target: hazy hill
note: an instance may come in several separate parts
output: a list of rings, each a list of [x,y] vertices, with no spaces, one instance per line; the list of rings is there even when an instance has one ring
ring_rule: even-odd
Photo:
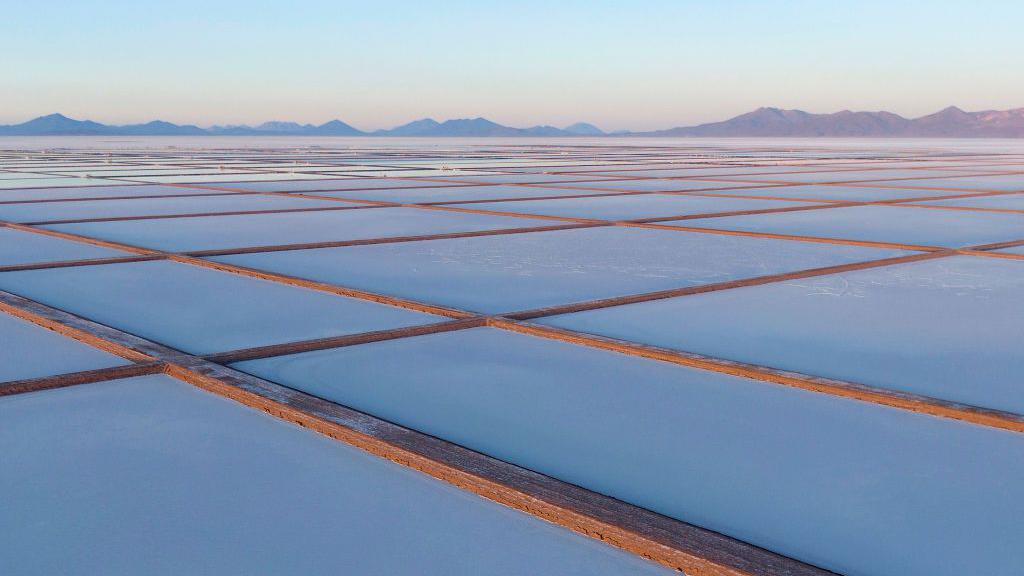
[[[88,135],[107,134],[111,132],[110,127],[95,122],[74,120],[60,114],[52,114],[40,117],[21,124],[8,126],[0,126],[0,134],[19,135]]]
[[[118,127],[105,127],[110,131],[106,133],[114,133],[128,135],[204,135],[208,131],[193,125],[176,125],[172,123],[157,120],[142,124],[120,126]]]
[[[372,133],[376,136],[422,136],[427,135],[439,127],[440,123],[430,118],[418,120],[387,130],[378,130]]]
[[[483,118],[479,117],[470,119],[453,119],[442,122],[438,122],[429,118],[412,122],[389,130],[378,130],[372,134],[381,136],[453,137],[496,137],[535,136],[566,136],[571,134],[561,129],[550,126],[538,126],[524,129],[508,127]]]
[[[317,126],[310,124],[299,124],[294,122],[276,121],[265,122],[255,127],[244,126],[215,126],[206,130],[207,134],[222,135],[261,135],[284,136],[359,136],[367,134],[339,120],[333,120]]]
[[[1013,138],[1024,137],[1024,108],[1020,108],[1003,111],[966,112],[956,107],[951,106],[938,112],[914,120],[908,134],[916,136],[945,136],[949,137],[968,136],[1007,137]]]
[[[598,136],[605,135],[605,132],[596,126],[588,123],[580,122],[581,123],[576,123],[564,128],[564,131],[574,135],[587,136]]]
[[[1002,111],[965,112],[954,106],[936,113],[911,120],[889,112],[853,112],[847,110],[830,114],[814,114],[798,110],[787,110],[775,108],[763,108],[720,122],[634,134],[643,136],[748,137],[817,136],[840,137],[1024,137],[1024,109]]]
[[[417,136],[437,137],[442,136],[468,137],[491,136],[513,136],[518,135],[519,130],[501,125],[480,117],[471,119],[453,119],[439,123],[435,122],[433,126],[422,125]],[[379,133],[386,136],[396,135],[387,130]]]

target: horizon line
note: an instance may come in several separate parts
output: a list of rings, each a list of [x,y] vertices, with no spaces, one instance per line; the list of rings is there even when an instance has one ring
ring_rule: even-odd
[[[58,116],[79,122],[93,122],[110,127],[142,126],[147,124],[163,122],[182,127],[194,127],[206,130],[216,129],[255,128],[265,124],[279,123],[318,127],[335,122],[340,122],[362,132],[369,133],[391,130],[418,122],[431,121],[441,124],[454,121],[486,121],[510,128],[523,129],[551,127],[564,129],[578,124],[587,124],[600,128],[599,121],[580,120],[563,125],[546,123],[530,124],[522,128],[515,127],[483,116],[460,116],[439,120],[433,116],[424,116],[388,127],[364,129],[356,127],[353,123],[336,116],[320,123],[293,121],[295,120],[273,119],[243,123],[217,123],[207,124],[198,122],[164,120],[159,117],[152,120],[144,121],[109,123],[111,121],[97,121],[87,117],[75,118],[60,112],[53,112],[46,114],[40,114],[19,122],[15,121],[9,124],[0,124],[5,127],[14,126],[53,116]],[[736,113],[723,119],[691,124],[679,124],[663,128],[634,130],[630,129],[610,130],[606,133],[635,132],[651,132],[668,129],[681,128],[688,128],[727,121],[742,115],[764,110],[773,110],[785,112],[799,112],[819,116],[840,114],[844,113],[893,114],[909,120],[923,118],[939,112],[953,109],[973,114],[989,112],[1009,112],[1024,110],[1024,106],[1002,109],[990,108],[968,111],[954,104],[942,108],[931,113],[918,116],[909,116],[883,109],[873,110],[857,110],[846,108],[830,112],[809,112],[800,108],[785,108],[777,106],[761,106],[745,112]]]

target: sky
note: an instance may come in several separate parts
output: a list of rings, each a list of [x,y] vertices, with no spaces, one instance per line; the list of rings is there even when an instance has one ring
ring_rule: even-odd
[[[443,119],[481,116],[511,126],[591,122],[607,130],[664,128],[720,120],[766,105],[817,112],[882,109],[913,117],[953,105],[969,110],[1024,107],[1024,2],[870,2],[625,1],[415,2],[391,1],[191,1],[165,2],[0,0],[0,124],[15,123],[52,112],[108,123],[132,123],[158,119],[204,126],[286,120],[319,124],[336,117],[362,129],[386,128],[424,117]]]

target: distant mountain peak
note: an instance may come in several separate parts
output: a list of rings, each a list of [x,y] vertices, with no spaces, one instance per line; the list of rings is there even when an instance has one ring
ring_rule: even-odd
[[[30,120],[22,124],[0,128],[0,135],[5,133],[23,135],[88,135],[105,134],[109,132],[111,128],[98,123],[86,120],[82,121],[69,118],[59,113],[54,113]]]
[[[87,120],[83,121],[73,119],[59,113],[55,113],[39,117],[26,123],[93,123]]]
[[[441,124],[432,118],[424,118],[407,123],[388,130],[378,130],[373,134],[378,135],[407,136],[419,136],[427,134],[436,129]]]
[[[459,118],[446,120],[440,124],[443,125],[460,125],[473,124],[493,126],[498,126],[498,124],[483,117],[476,117],[474,118]]]
[[[519,136],[542,137],[559,137],[596,134],[604,134],[600,130],[591,125],[582,124],[574,125],[580,132],[568,129],[563,129],[548,125],[542,125],[525,128],[515,128],[503,125],[481,116],[450,119],[440,122],[430,118],[421,119],[387,130],[377,130],[372,134],[379,136],[429,137],[514,137]]]
[[[256,130],[287,131],[299,131],[308,128],[313,127],[310,124],[304,125],[294,122],[284,121],[267,121],[256,126]]]
[[[640,134],[655,136],[703,136],[736,137],[747,136],[776,137],[780,136],[807,137],[823,136],[842,137],[1024,137],[1024,114],[1017,115],[1009,111],[966,112],[955,106],[951,106],[932,114],[913,119],[908,119],[890,112],[843,111],[827,114],[814,114],[803,111],[763,107],[725,121]]]
[[[317,126],[307,125],[309,133],[317,135],[346,136],[352,136],[365,135],[366,133],[338,119],[334,119]]]
[[[571,134],[585,136],[597,136],[604,135],[605,132],[593,124],[582,122],[578,122],[564,128],[563,130]]]

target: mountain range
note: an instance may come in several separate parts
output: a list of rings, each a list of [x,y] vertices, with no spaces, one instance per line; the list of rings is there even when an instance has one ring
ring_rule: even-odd
[[[721,122],[643,132],[626,131],[607,133],[592,124],[578,123],[562,128],[547,125],[524,128],[508,127],[483,118],[445,120],[441,122],[431,119],[418,120],[390,129],[365,132],[339,120],[333,120],[320,125],[273,121],[254,126],[213,126],[205,129],[194,125],[179,125],[158,120],[149,123],[117,126],[69,118],[60,114],[52,114],[14,125],[0,125],[0,135],[38,136],[51,135],[169,136],[174,135],[199,136],[205,135],[242,136],[376,136],[399,137],[567,137],[578,136],[705,137],[987,137],[1024,138],[1024,108],[1001,111],[967,112],[952,106],[933,114],[911,119],[888,112],[855,112],[846,110],[829,114],[815,114],[802,111],[765,107]]]
[[[952,105],[931,115],[910,119],[888,112],[856,112],[847,110],[829,114],[814,114],[798,110],[787,110],[775,108],[761,108],[725,121],[644,133],[645,136],[690,137],[876,137],[993,137],[1016,138],[1024,137],[1024,108],[1001,111],[966,112]]]

